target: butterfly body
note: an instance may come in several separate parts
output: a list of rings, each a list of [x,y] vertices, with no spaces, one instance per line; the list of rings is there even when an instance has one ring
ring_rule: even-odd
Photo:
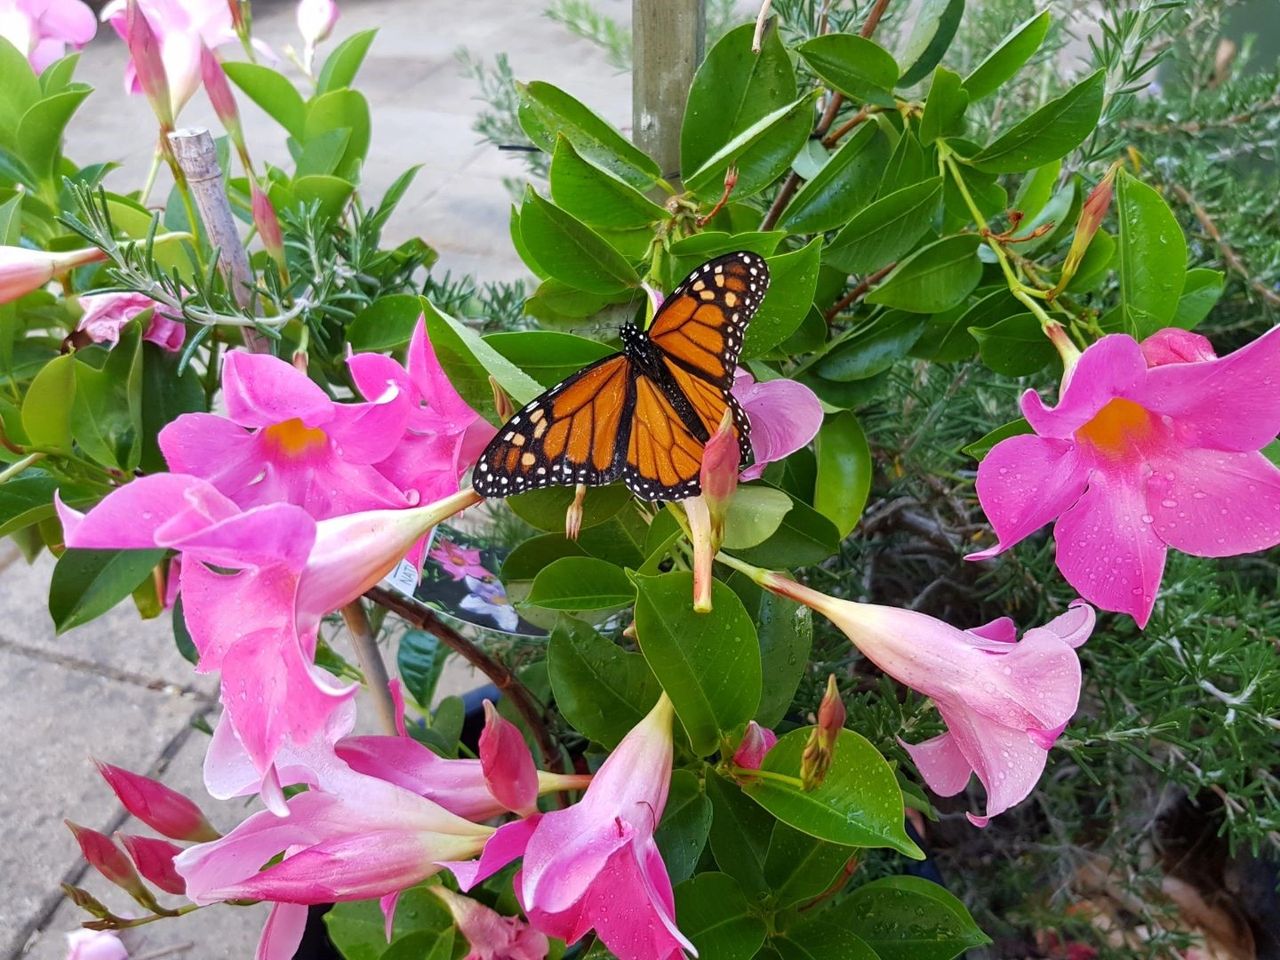
[[[746,325],[757,308],[769,281],[767,266],[758,255],[742,252],[716,258],[693,271],[661,305],[647,331],[628,323],[619,331],[623,350],[586,367],[526,405],[505,424],[479,458],[473,478],[474,489],[485,497],[501,497],[553,485],[604,485],[621,479],[640,499],[677,500],[698,495],[702,449],[729,409],[745,462],[750,454],[747,418],[730,391]]]

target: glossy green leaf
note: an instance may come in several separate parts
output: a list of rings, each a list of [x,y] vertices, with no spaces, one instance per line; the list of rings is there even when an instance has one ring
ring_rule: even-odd
[[[935,70],[920,124],[919,140],[924,145],[932,144],[936,139],[960,135],[964,126],[964,114],[969,102],[969,95],[963,87],[959,75],[939,65]]]
[[[904,831],[902,794],[890,765],[866,739],[849,729],[840,731],[829,772],[822,784],[807,792],[779,780],[759,778],[744,784],[743,791],[780,819],[796,829],[832,843],[861,847],[889,847],[918,860],[924,855]],[[798,779],[803,750],[812,728],[806,727],[785,734],[763,760],[762,769]]]
[[[892,55],[873,41],[851,33],[829,33],[806,41],[797,46],[797,51],[812,71],[832,88],[853,100],[891,107],[894,102],[892,91],[899,78],[898,65]]]
[[[686,177],[686,187],[703,200],[715,200],[722,192],[725,173],[730,166],[737,168],[738,176],[733,195],[739,201],[750,197],[762,190],[787,170],[795,156],[807,141],[813,121],[813,105],[816,94],[809,94],[764,116],[719,149],[700,167]]]
[[[1055,191],[1062,167],[1062,160],[1055,160],[1032,171],[1023,178],[1013,202],[1013,207],[1023,212],[1025,218],[1036,218]],[[1031,219],[1024,219],[1023,225],[1030,223]]]
[[[531,140],[549,154],[553,153],[557,136],[562,135],[570,141],[580,156],[615,175],[639,190],[646,191],[653,187],[661,175],[657,164],[610,125],[569,94],[546,82],[534,82],[518,88],[521,95],[519,118],[522,127]]]
[[[1124,331],[1139,340],[1172,323],[1186,279],[1187,243],[1178,220],[1158,192],[1122,170],[1116,180],[1115,202],[1118,224],[1118,266]]]
[[[910,350],[911,356],[938,362],[954,362],[971,358],[978,352],[978,344],[969,329],[988,327],[1003,319],[1024,311],[1025,307],[1003,285],[998,289],[985,295],[971,305],[962,304],[929,318],[923,333]]]
[[[142,381],[141,320],[135,320],[123,332],[118,343],[110,350],[102,367],[98,369],[78,359],[74,367],[75,387],[71,408],[71,428],[73,438],[82,451],[104,466],[130,472],[140,464],[142,449]]]
[[[1101,111],[1105,89],[1105,71],[1099,70],[1031,114],[968,161],[973,167],[992,173],[1012,173],[1026,171],[1061,158],[1080,145],[1095,128]]]
[[[397,653],[398,674],[410,696],[421,707],[429,707],[433,701],[437,685],[445,665],[450,650],[434,635],[421,630],[407,630],[399,639]]]
[[[712,612],[696,613],[692,606],[693,587],[692,574],[679,572],[639,578],[634,627],[642,653],[670,698],[697,754],[706,756],[718,750],[721,736],[750,719],[758,706],[761,683],[761,667],[755,626],[734,591],[718,580],[712,583]]]
[[[829,920],[827,913],[818,915],[786,929],[784,934],[770,941],[776,951],[776,960],[879,960],[878,955],[866,942],[844,927]]]
[[[545,388],[550,388],[587,365],[615,353],[614,349],[605,344],[570,334],[551,331],[514,331],[491,334],[484,338],[489,345]]]
[[[725,533],[722,545],[725,549],[736,550],[755,546],[764,541],[776,531],[792,506],[791,498],[781,490],[765,485],[752,485],[738,487],[729,505],[725,522]]]
[[[67,549],[57,561],[50,582],[49,609],[58,634],[87,622],[105,613],[130,594],[152,571],[165,555],[165,550],[83,550]]]
[[[62,482],[46,471],[32,468],[22,472],[0,485],[0,537],[56,515],[52,498],[56,489],[65,504],[81,508],[99,499],[88,490]]]
[[[922,334],[928,321],[924,316],[899,310],[884,311],[870,322],[853,331],[834,344],[812,365],[815,372],[826,379],[841,382],[867,379],[882,373],[907,354]]]
[[[712,806],[700,780],[692,771],[678,769],[672,773],[667,801],[655,838],[672,883],[678,885],[691,876],[706,845],[712,818]]]
[[[407,294],[390,294],[376,299],[358,313],[347,329],[347,340],[357,352],[386,352],[409,343],[422,311],[421,301],[419,297]]]
[[[75,368],[77,361],[72,354],[64,354],[48,362],[33,379],[23,400],[21,416],[23,428],[32,446],[40,448],[71,453],[71,414],[75,391]]]
[[[642,654],[626,651],[584,623],[562,616],[550,636],[547,652],[549,677],[557,708],[572,727],[591,740],[612,749],[650,711],[660,696],[661,687]]]
[[[376,899],[344,902],[336,905],[323,916],[330,939],[346,960],[446,960],[450,957],[454,927],[452,916],[441,900],[424,887],[414,887],[403,892],[398,899],[390,945],[385,930],[385,919]],[[447,941],[451,948],[440,954],[433,945],[433,940]]]
[[[798,96],[794,70],[775,24],[767,28],[759,54],[751,50],[755,24],[747,23],[728,31],[711,48],[697,71],[687,99],[680,137],[681,168],[685,171],[696,170],[734,137],[771,112],[793,102]]]
[[[565,486],[555,486],[532,491],[507,498],[506,503],[518,516],[539,530],[559,532],[565,530],[565,512],[574,500],[574,488]],[[581,527],[586,529],[608,520],[631,502],[631,493],[621,484],[613,484],[603,487],[591,488],[584,499]]]
[[[874,196],[889,152],[887,140],[875,125],[864,124],[856,133],[842,144],[821,169],[797,194],[787,207],[779,222],[780,226],[793,233],[815,233],[834,229],[844,224]]]
[[[162,472],[168,468],[157,438],[162,429],[182,414],[206,411],[207,398],[195,368],[189,365],[182,373],[178,373],[179,357],[153,343],[143,342],[142,347],[142,387],[141,404],[143,443],[139,465],[145,473]]]
[[[941,199],[942,179],[936,177],[893,192],[872,203],[859,213],[838,233],[824,252],[822,261],[850,273],[867,273],[889,265],[912,249],[931,228]]]
[[[666,211],[624,181],[580,157],[566,137],[558,136],[549,171],[549,181],[552,198],[559,207],[592,227],[621,229],[643,227],[667,217]]]
[[[634,569],[640,566],[646,558],[643,549],[649,525],[636,510],[623,510],[601,523],[581,530],[576,542],[587,554],[623,567]]]
[[[832,922],[851,930],[873,948],[881,960],[951,960],[967,950],[991,942],[974,921],[969,912],[955,896],[936,883],[919,877],[896,876],[883,878],[860,887],[827,915]]]
[[[857,524],[869,495],[873,466],[867,438],[856,417],[847,411],[827,416],[816,437],[817,478],[814,490],[814,507],[834,523],[841,538],[847,537]]]
[[[41,96],[40,84],[28,62],[25,50],[20,52],[6,37],[0,37],[0,142],[10,148],[14,147],[19,123],[23,115]]]
[[[955,36],[965,9],[965,0],[922,0],[918,7],[913,9],[913,25],[911,31],[896,57],[898,63],[902,68],[898,87],[908,87],[925,78],[942,59]]]
[[[881,197],[920,182],[937,173],[939,168],[930,155],[935,151],[923,147],[915,133],[909,127],[900,132],[895,130],[891,136],[896,136],[896,144],[883,173],[876,196]],[[886,124],[881,123],[881,129],[885,128]]]
[[[639,284],[639,277],[630,263],[601,236],[575,217],[539,196],[532,188],[528,187],[519,218],[521,236],[533,257],[549,275],[573,287],[593,293],[614,294]]]
[[[351,35],[338,44],[326,59],[317,80],[316,89],[318,94],[324,94],[334,90],[350,87],[377,33],[377,29],[368,29]]]
[[[23,115],[17,129],[17,150],[29,169],[42,181],[52,186],[56,172],[56,165],[61,156],[61,144],[65,128],[78,108],[93,89],[83,84],[76,84],[75,88],[43,98],[31,106]]]
[[[713,813],[709,842],[718,868],[736,879],[747,894],[760,899],[769,893],[763,871],[772,831],[777,821],[770,813],[744,795],[736,784],[713,773],[708,773],[705,781],[707,794],[712,803]]]
[[[816,237],[802,248],[768,258],[770,277],[769,289],[747,328],[742,354],[744,359],[760,356],[784,341],[792,334],[812,307],[822,255],[822,237]]]
[[[1013,78],[1026,62],[1038,51],[1046,36],[1050,25],[1050,15],[1048,9],[1034,15],[1014,28],[998,46],[964,78],[964,87],[971,101],[978,101],[997,91],[1004,83]]]
[[[782,909],[820,895],[829,888],[837,876],[856,853],[857,849],[827,842],[795,829],[780,821],[773,828],[763,869],[765,879],[773,893],[773,902],[777,909]]]
[[[1199,267],[1187,270],[1182,291],[1171,325],[1185,329],[1192,329],[1207,317],[1221,296],[1224,288],[1224,275],[1222,271]],[[1095,235],[1095,241],[1106,234]]]
[[[428,336],[438,359],[454,387],[471,408],[497,422],[490,376],[508,393],[517,406],[523,406],[542,392],[541,386],[490,346],[473,330],[460,321],[442,312],[427,300],[422,299],[421,303]]]
[[[761,697],[754,719],[763,726],[771,728],[780,722],[789,710],[797,688],[807,666],[813,638],[813,621],[809,608],[766,591],[762,591],[756,617],[763,678]]]
[[[565,557],[551,563],[534,578],[527,602],[548,609],[568,611],[602,610],[631,604],[636,592],[625,572],[619,566],[591,557]]]
[[[937,313],[950,308],[961,302],[977,285],[982,276],[982,264],[977,255],[980,238],[973,234],[962,234],[944,238],[922,248],[903,261],[865,297],[868,302],[918,313]]]
[[[363,94],[353,89],[338,89],[315,97],[307,105],[305,122],[300,140],[304,142],[327,132],[340,129],[350,129],[350,140],[336,171],[344,179],[354,179],[367,155],[370,141],[370,120],[368,103]]]
[[[830,520],[799,499],[792,497],[792,508],[784,517],[777,531],[761,544],[747,549],[734,551],[737,556],[750,563],[771,568],[792,568],[825,560],[835,551],[840,539],[838,532]]]
[[[961,452],[978,460],[982,460],[995,445],[1006,438],[1034,432],[1025,418],[1020,417],[990,431],[979,439],[961,448]]]
[[[530,581],[545,567],[556,560],[566,557],[588,555],[577,542],[568,540],[562,533],[548,533],[525,538],[513,548],[502,563],[501,578],[504,583]]]
[[[709,872],[698,875],[675,888],[676,920],[680,929],[693,943],[701,956],[721,960],[750,960],[763,944],[766,934],[766,924],[756,914],[737,882],[728,874]]]
[[[312,176],[330,176],[335,174],[345,154],[351,138],[351,131],[345,127],[323,133],[311,138],[302,148],[296,159],[295,177]]]
[[[980,358],[992,370],[1010,376],[1023,376],[1036,372],[1052,362],[1057,353],[1043,332],[1037,318],[1027,311],[1006,318],[986,327],[974,327],[969,332],[978,341]]]
[[[291,185],[292,203],[287,201],[283,206],[299,205],[304,207],[314,204],[318,205],[321,217],[331,220],[336,219],[343,213],[354,191],[354,182],[339,176],[314,174],[297,178]],[[276,199],[274,188],[270,194],[274,203]]]
[[[227,76],[254,102],[296,139],[303,140],[307,116],[307,106],[300,93],[284,75],[268,67],[244,61],[229,61],[223,64]]]

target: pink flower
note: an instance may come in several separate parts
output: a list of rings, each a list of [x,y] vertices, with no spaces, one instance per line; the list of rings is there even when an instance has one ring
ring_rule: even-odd
[[[237,39],[227,0],[133,0],[159,45],[159,56],[170,99],[168,107],[175,118],[201,84],[201,54],[205,46],[213,50]],[[127,0],[114,0],[102,9],[100,19],[109,23],[134,51],[129,29]],[[134,57],[125,69],[125,89],[136,94],[145,91],[139,65]]]
[[[466,548],[456,544],[443,537],[438,537],[428,555],[431,559],[435,560],[454,581],[460,581],[469,576],[479,579],[492,579],[494,575],[481,564],[481,551],[476,548]]]
[[[129,960],[129,953],[113,931],[96,931],[84,929],[79,929],[66,934],[68,949],[66,960]]]
[[[1197,556],[1222,557],[1260,550],[1280,543],[1280,471],[1259,452],[1280,430],[1280,327],[1275,329],[1226,357],[1215,358],[1207,341],[1191,333],[1162,331],[1140,345],[1127,335],[1108,335],[1088,348],[1066,380],[1058,407],[1048,408],[1033,390],[1022,395],[1022,409],[1036,433],[1008,438],[995,446],[979,466],[977,493],[999,542],[969,559],[994,557],[1054,519],[1058,566],[1069,583],[1086,599],[1106,609],[1129,613],[1142,627],[1151,614],[1169,547]]]
[[[774,731],[762,727],[754,720],[749,722],[740,744],[733,755],[732,761],[736,766],[746,769],[759,769],[767,753],[776,745],[778,738]]]
[[[107,880],[126,891],[138,902],[148,901],[151,896],[130,860],[115,844],[111,838],[100,832],[77,824],[69,820],[63,822],[72,833],[85,860]]]
[[[39,73],[52,63],[64,56],[68,45],[78,49],[91,40],[96,33],[97,23],[91,8],[80,0],[0,0],[0,35],[27,56],[33,70]]]
[[[200,656],[199,672],[221,671],[221,697],[236,738],[263,778],[264,800],[281,810],[280,784],[274,769],[276,755],[286,743],[307,744],[324,730],[330,716],[355,690],[339,685],[312,664],[320,618],[363,594],[389,571],[426,529],[478,498],[468,491],[443,502],[413,509],[356,513],[317,522],[297,505],[279,503],[243,510],[203,479],[178,474],[156,474],[138,479],[109,494],[86,516],[57,502],[66,542],[69,547],[114,549],[169,548],[182,553],[180,585],[186,623]]]
[[[373,464],[392,454],[401,440],[408,411],[407,394],[386,386],[372,403],[337,403],[291,364],[272,356],[236,350],[225,356],[222,381],[227,417],[204,413],[183,414],[159,433],[159,444],[172,471],[202,477],[237,504],[245,508],[278,503],[298,504],[318,520],[383,507],[403,507],[410,501]]]
[[[161,313],[161,305],[145,295],[132,292],[111,292],[98,294],[84,294],[78,300],[84,312],[77,329],[86,333],[93,342],[114,345],[118,342],[122,328],[140,314],[149,310],[154,311],[149,318],[143,338],[171,352],[179,352],[185,340],[185,324]]]
[[[299,0],[296,10],[296,24],[304,42],[304,62],[310,70],[317,45],[329,37],[339,17],[339,9],[334,0]]]
[[[0,246],[0,304],[8,303],[43,287],[56,277],[75,267],[105,260],[107,256],[96,247],[62,253],[53,253],[17,246]]]
[[[977,826],[1021,801],[1031,792],[1045,767],[1047,752],[1077,709],[1081,680],[1080,664],[1074,648],[1085,642],[1094,627],[1094,610],[1081,602],[1043,627],[1030,630],[1017,642],[1015,625],[1007,617],[975,630],[965,632],[924,614],[908,610],[835,599],[769,572],[759,580],[766,588],[811,607],[831,620],[869,660],[894,679],[933,699],[948,732],[917,745],[904,744],[930,788],[944,797],[960,793],[975,772],[987,791],[986,814],[969,816]]]
[[[747,415],[751,426],[750,441],[755,462],[740,474],[743,482],[760,478],[767,463],[780,460],[807,445],[816,435],[824,419],[821,404],[814,393],[803,384],[783,378],[759,382],[745,369],[739,368],[731,391]]]
[[[459,895],[439,884],[427,888],[442,900],[451,913],[458,928],[467,939],[470,949],[464,960],[544,960],[549,950],[549,943],[546,937],[516,917],[502,915],[471,898]]]
[[[675,925],[672,886],[653,836],[666,804],[672,765],[672,704],[664,694],[644,720],[631,730],[599,769],[581,801],[574,806],[514,822],[499,829],[478,861],[448,865],[465,890],[523,854],[523,868],[514,881],[516,894],[533,927],[546,934],[573,944],[593,928],[607,948],[621,960],[676,960],[686,951],[696,956],[696,949]]]
[[[458,395],[438,361],[426,332],[425,321],[420,318],[408,348],[407,369],[388,356],[372,353],[355,354],[347,362],[353,378],[365,399],[375,400],[394,388],[409,399],[410,409],[406,432],[375,465],[400,490],[417,492],[419,502],[433,500],[456,491],[461,478],[497,432]]]
[[[195,803],[184,795],[151,778],[108,764],[95,761],[98,770],[128,812],[148,826],[167,837],[180,840],[197,842],[215,839],[218,834]]]

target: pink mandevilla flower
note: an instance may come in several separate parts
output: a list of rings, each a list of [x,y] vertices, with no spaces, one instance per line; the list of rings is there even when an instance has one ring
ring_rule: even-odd
[[[33,70],[38,73],[63,56],[69,44],[77,50],[93,38],[97,29],[97,22],[90,7],[80,0],[0,0],[0,36],[8,41],[27,57]]]
[[[68,950],[66,960],[129,960],[129,952],[113,931],[96,931],[79,929],[66,934]]]
[[[1280,544],[1280,471],[1260,451],[1280,429],[1280,326],[1226,357],[1217,358],[1207,339],[1184,331],[1162,330],[1140,345],[1129,336],[1108,335],[1088,348],[1065,380],[1059,405],[1050,409],[1033,390],[1022,395],[1022,410],[1036,433],[1011,437],[994,446],[978,468],[977,487],[980,501],[998,536],[998,544],[969,558],[983,560],[1007,549],[1054,519],[1058,569],[1084,598],[1106,609],[1129,613],[1143,627],[1151,615],[1169,547],[1197,556],[1220,557],[1256,551]]]
[[[8,303],[39,289],[58,276],[75,267],[105,260],[107,255],[97,248],[90,248],[62,253],[53,253],[17,246],[0,246],[0,304]]]
[[[515,893],[534,928],[572,944],[592,929],[619,960],[672,960],[697,951],[675,925],[673,889],[653,836],[666,804],[672,765],[674,708],[665,693],[647,716],[627,734],[597,772],[582,800],[575,806],[517,820],[498,829],[478,861],[448,864],[464,891],[523,854],[523,868],[515,877]]]
[[[740,474],[743,481],[749,481],[760,477],[768,463],[780,460],[808,444],[816,435],[824,419],[821,404],[811,389],[795,381],[783,378],[759,382],[743,368],[738,368],[731,392],[747,414],[751,429],[749,437],[755,462]]]
[[[163,427],[158,442],[172,471],[202,477],[242,508],[286,502],[300,506],[317,519],[388,507],[404,507],[410,500],[373,465],[393,453],[400,441],[409,410],[406,393],[385,384],[372,403],[337,403],[303,373],[279,358],[236,350],[228,354],[223,365],[223,390],[228,416],[203,413],[186,413]]]
[[[118,343],[122,328],[140,314],[148,310],[153,311],[147,323],[143,338],[170,352],[179,352],[185,340],[185,324],[165,315],[160,304],[145,295],[132,292],[110,292],[98,294],[84,294],[78,300],[84,312],[77,329],[87,334],[93,342],[114,345]]]
[[[459,895],[442,886],[434,885],[427,888],[442,900],[451,913],[458,928],[467,939],[470,949],[464,960],[544,960],[549,950],[549,942],[545,936],[517,917],[502,915],[471,898]]]

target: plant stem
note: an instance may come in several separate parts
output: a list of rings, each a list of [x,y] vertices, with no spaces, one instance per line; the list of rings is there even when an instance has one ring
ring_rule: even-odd
[[[40,452],[36,452],[30,454],[15,462],[0,472],[0,484],[4,483],[44,458],[47,454]]]
[[[158,174],[159,168],[164,156],[164,152],[162,144],[158,142],[145,180],[139,198],[139,202],[142,206],[146,205]]]
[[[731,771],[735,776],[757,778],[782,783],[793,788],[803,790],[803,783],[800,778],[772,771],[740,767],[736,765],[731,765]]]
[[[873,285],[877,283],[890,273],[898,265],[895,261],[867,276],[843,297],[827,310],[824,316],[828,323],[835,319],[838,315],[868,292]]]
[[[399,719],[389,686],[390,679],[381,655],[366,612],[361,599],[356,599],[342,608],[341,613],[351,635],[358,662],[364,675],[366,686],[373,697],[384,732],[393,736],[397,734]]]
[[[374,587],[364,594],[373,602],[395,613],[416,628],[429,632],[487,676],[504,695],[508,697],[531,731],[543,755],[544,763],[550,772],[561,773],[565,772],[562,756],[548,729],[542,709],[534,696],[506,665],[490,656],[428,609],[381,587]]]

